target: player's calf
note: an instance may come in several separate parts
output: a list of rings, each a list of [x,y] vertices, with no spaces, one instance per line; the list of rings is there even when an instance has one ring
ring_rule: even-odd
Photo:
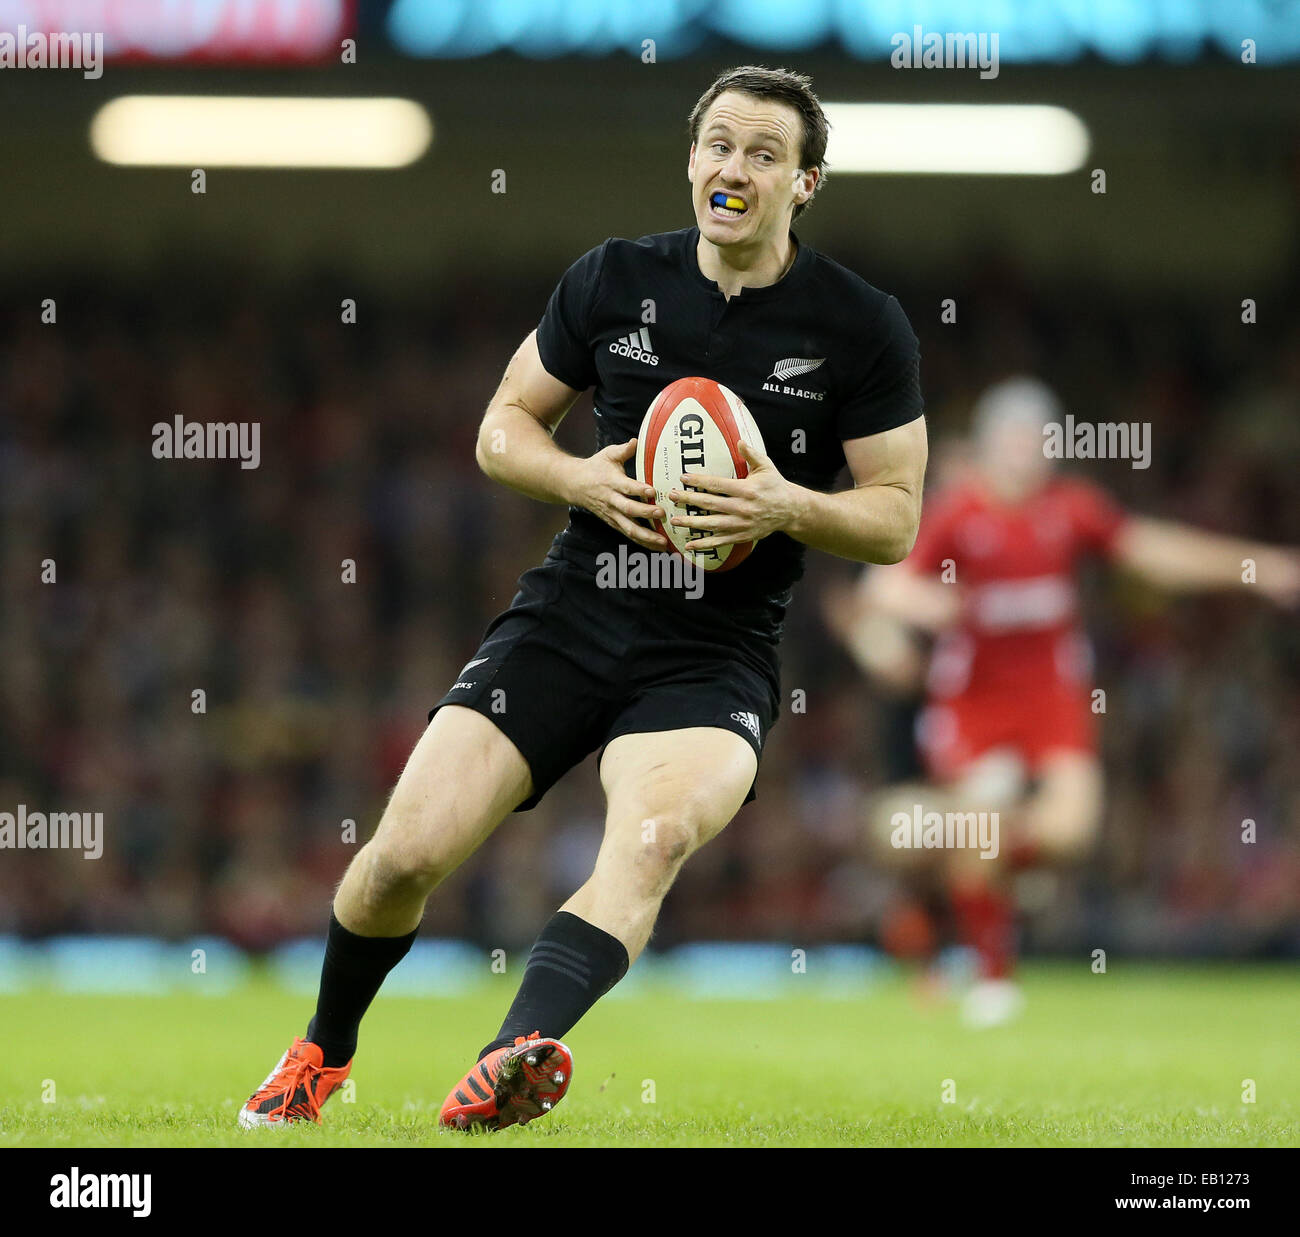
[[[609,743],[599,768],[607,799],[605,832],[592,875],[562,908],[624,941],[631,961],[635,961],[649,937],[662,902],[687,858],[721,831],[741,807],[758,767],[751,745],[731,731],[713,727],[690,727],[681,729],[621,735]]]

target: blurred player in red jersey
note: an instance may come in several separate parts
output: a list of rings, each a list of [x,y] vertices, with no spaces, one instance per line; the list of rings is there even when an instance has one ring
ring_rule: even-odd
[[[1045,426],[1063,421],[1064,410],[1049,388],[1034,378],[1015,377],[988,389],[974,407],[970,458],[954,463],[938,495],[928,499],[915,548],[902,564],[867,569],[857,589],[828,597],[826,618],[868,674],[899,691],[926,680],[916,739],[931,785],[895,787],[875,801],[872,837],[888,851],[896,811],[998,812],[999,854],[990,862],[973,849],[894,851],[900,859],[939,861],[956,935],[979,957],[980,980],[967,993],[963,1013],[971,1025],[995,1025],[1016,1015],[1023,999],[1012,978],[1015,921],[1008,877],[1027,868],[1052,870],[1084,859],[1098,834],[1103,798],[1103,774],[1098,755],[1089,645],[1081,626],[1075,579],[1082,561],[1092,556],[1134,572],[1156,585],[1175,590],[1243,588],[1288,606],[1300,599],[1300,558],[1294,551],[1212,534],[1190,526],[1129,514],[1089,481],[1058,476],[1045,450]],[[926,668],[923,637],[934,640]],[[1245,562],[1254,561],[1253,583]]]

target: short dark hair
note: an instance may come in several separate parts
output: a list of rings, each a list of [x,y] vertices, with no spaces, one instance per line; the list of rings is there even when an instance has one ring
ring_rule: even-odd
[[[747,65],[729,69],[720,74],[695,104],[688,121],[692,143],[697,143],[703,119],[709,108],[720,95],[728,91],[736,91],[786,104],[799,113],[802,124],[800,167],[805,170],[815,167],[820,171],[819,188],[826,176],[825,156],[830,125],[812,88],[810,77],[784,68],[773,69],[762,66]],[[795,206],[793,214],[796,218],[812,203],[811,199]]]

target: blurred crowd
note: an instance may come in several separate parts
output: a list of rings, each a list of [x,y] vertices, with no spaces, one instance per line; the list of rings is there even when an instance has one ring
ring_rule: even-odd
[[[473,462],[477,422],[514,347],[536,322],[559,271],[443,279],[420,296],[342,286],[326,274],[277,285],[252,268],[174,260],[132,283],[68,276],[5,290],[0,312],[0,810],[103,812],[104,856],[0,850],[0,933],[219,933],[253,950],[324,931],[333,885],[373,827],[426,717],[526,568],[539,562],[565,514],[489,484]],[[1100,571],[1088,577],[1086,613],[1109,706],[1101,728],[1109,783],[1104,839],[1086,869],[1060,886],[1028,924],[1030,949],[1300,955],[1300,641],[1295,617],[1244,594],[1176,599]],[[1034,279],[1005,254],[985,254],[943,284],[920,279],[882,253],[824,248],[900,298],[923,343],[922,375],[933,442],[957,437],[982,386],[1011,372],[1033,371],[1054,385],[1077,418],[1152,422],[1153,464],[1143,471],[1116,460],[1072,464],[1133,509],[1277,542],[1300,543],[1300,305],[1274,296],[1264,323],[1243,325],[1234,297],[1151,296]],[[818,593],[855,566],[813,553],[786,622],[783,714],[769,741],[754,803],[689,863],[666,904],[653,945],[696,939],[877,942],[907,891],[862,848],[863,794],[912,772],[909,702],[884,699],[858,676],[823,624]],[[512,948],[525,942],[589,872],[601,831],[602,794],[589,758],[531,812],[513,817],[432,899],[423,931]],[[155,459],[152,426],[180,415],[188,421],[260,423],[261,467],[244,471],[236,461]],[[590,449],[590,399],[583,397],[559,432],[570,451]],[[956,324],[940,323],[941,299],[959,305]],[[340,321],[345,297],[357,300],[356,324]],[[792,690],[805,692],[806,712],[790,711]]]

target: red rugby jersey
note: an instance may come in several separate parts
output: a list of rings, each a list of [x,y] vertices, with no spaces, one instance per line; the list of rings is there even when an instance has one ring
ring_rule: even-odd
[[[1091,673],[1091,658],[1079,622],[1076,577],[1080,562],[1089,555],[1111,558],[1128,515],[1098,487],[1074,478],[1057,478],[1021,502],[1007,503],[974,482],[962,482],[927,503],[915,547],[906,562],[909,569],[930,579],[954,578],[961,600],[960,622],[938,639],[931,662],[928,688],[933,698],[947,699],[967,693],[1032,691],[1053,685],[1084,687]]]

